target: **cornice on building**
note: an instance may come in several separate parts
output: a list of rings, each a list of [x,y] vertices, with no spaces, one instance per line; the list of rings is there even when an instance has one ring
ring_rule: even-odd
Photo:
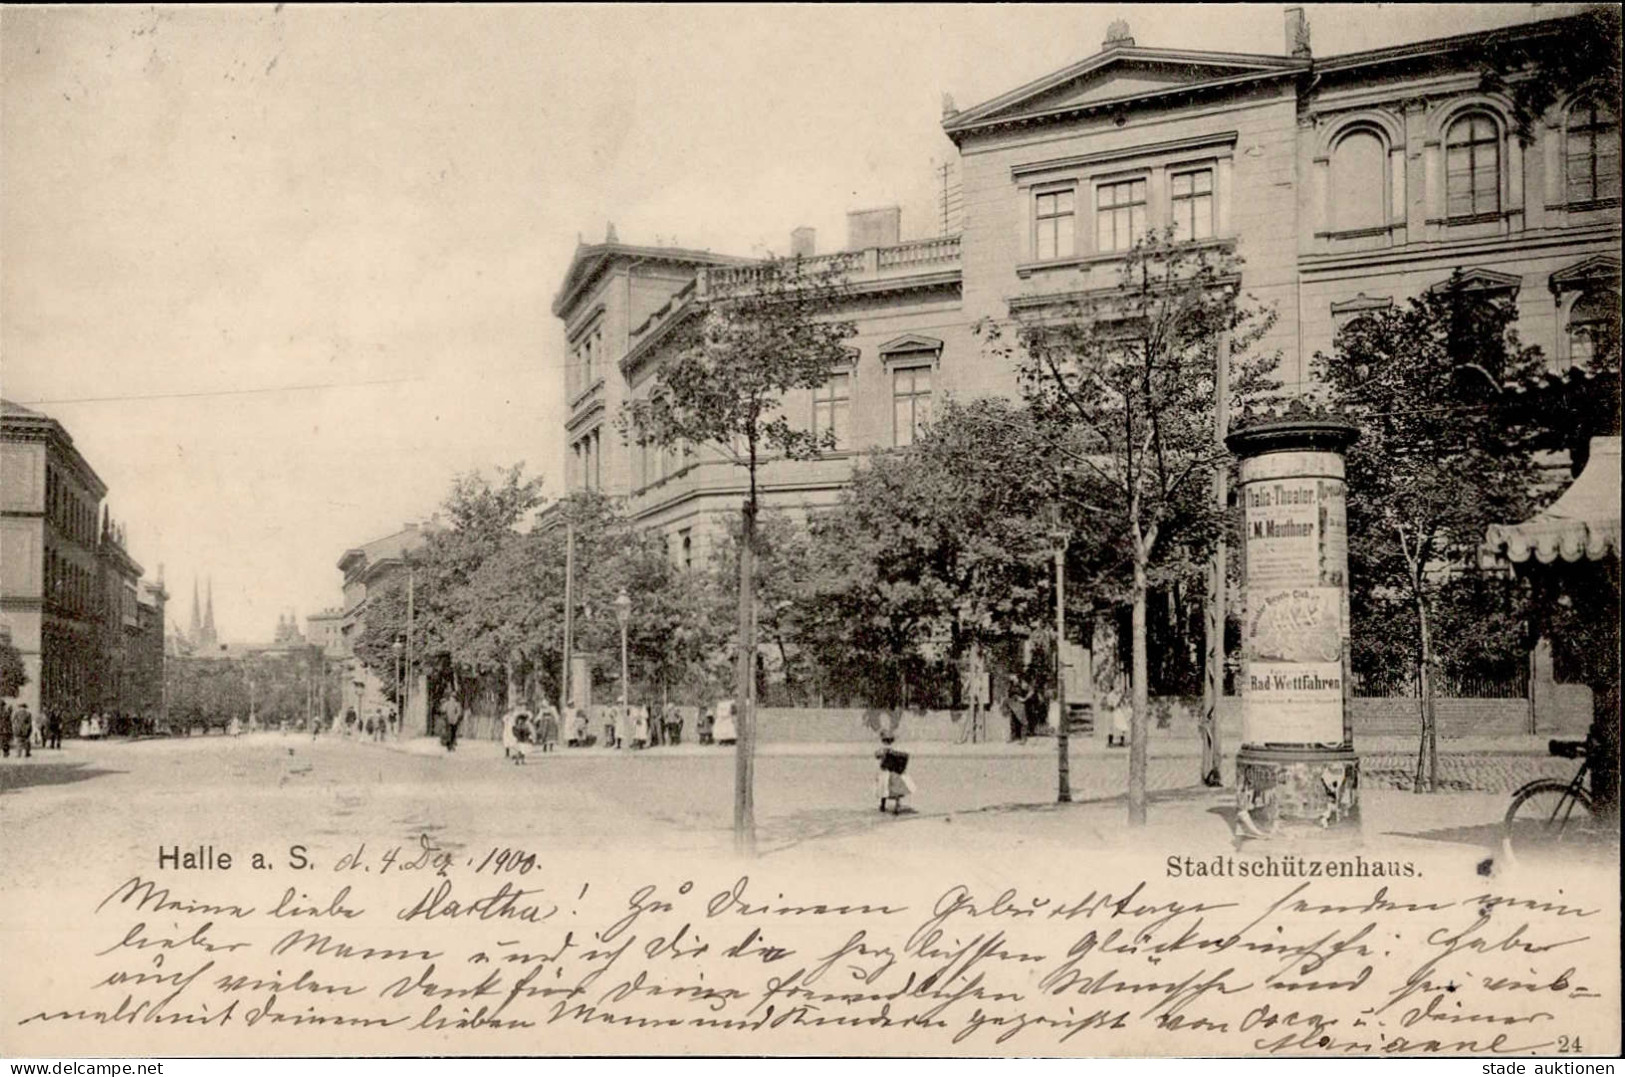
[[[76,448],[73,439],[64,426],[54,418],[10,401],[0,401],[0,441],[44,441],[62,456],[70,468],[98,501],[104,498],[109,488]]]
[[[1138,106],[1163,104],[1184,95],[1213,93],[1276,79],[1306,77],[1316,81],[1327,76],[1435,61],[1462,53],[1480,55],[1486,46],[1513,33],[1534,38],[1551,36],[1579,19],[1575,15],[1317,59],[1195,50],[1112,46],[1065,68],[968,109],[947,114],[941,123],[945,132],[957,145],[970,134]],[[1189,81],[1100,98],[1024,109],[1024,102],[1035,102],[1065,86],[1092,77],[1105,78],[1113,68],[1133,65],[1160,67],[1166,70],[1184,68],[1192,74]],[[1203,78],[1203,70],[1223,73]]]
[[[586,292],[589,286],[617,259],[644,262],[663,262],[686,266],[745,264],[749,259],[703,251],[672,247],[652,247],[611,242],[594,245],[578,245],[551,307],[552,313],[558,318],[568,318],[568,313]]]

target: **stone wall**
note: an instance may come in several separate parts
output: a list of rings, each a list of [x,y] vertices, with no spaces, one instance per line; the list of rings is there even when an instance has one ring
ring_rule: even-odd
[[[877,735],[863,723],[865,709],[769,707],[759,709],[759,744],[876,743]],[[1527,736],[1530,711],[1527,700],[1442,698],[1438,702],[1441,738]],[[1419,730],[1418,704],[1414,698],[1359,698],[1351,701],[1355,740],[1386,736],[1409,736]],[[1537,730],[1540,735],[1583,735],[1591,719],[1591,691],[1582,685],[1550,685]],[[899,743],[959,743],[968,711],[906,712],[898,732]],[[1164,698],[1152,700],[1152,739],[1163,740],[1195,739],[1200,700]],[[1224,743],[1233,749],[1240,737],[1240,699],[1227,696],[1220,709],[1220,729]],[[996,709],[987,720],[988,739],[1000,743],[1008,737],[1008,720]],[[591,727],[595,735],[602,736],[604,723],[610,719],[612,707],[594,706]],[[693,743],[695,708],[679,707],[684,719],[684,743]],[[1107,722],[1096,720],[1092,732],[1079,738],[1106,741]],[[463,735],[494,736],[495,732],[465,725]]]

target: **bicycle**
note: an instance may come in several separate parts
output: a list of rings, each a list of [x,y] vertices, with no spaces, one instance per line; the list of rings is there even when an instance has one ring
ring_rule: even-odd
[[[1503,831],[1505,843],[1514,852],[1594,840],[1601,834],[1592,798],[1587,791],[1587,780],[1592,770],[1593,742],[1588,738],[1582,741],[1552,739],[1548,745],[1549,754],[1556,757],[1581,760],[1581,765],[1571,780],[1544,778],[1528,782],[1516,791],[1504,818]]]

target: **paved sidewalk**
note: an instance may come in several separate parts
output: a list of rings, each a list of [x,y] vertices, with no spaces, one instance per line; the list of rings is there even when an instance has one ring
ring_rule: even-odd
[[[899,742],[897,746],[918,757],[970,757],[981,758],[1055,756],[1057,743],[1051,737],[1035,737],[1024,741],[965,744],[927,741]],[[1446,757],[1548,757],[1546,736],[1456,738],[1439,742],[1442,769]],[[770,742],[757,745],[758,754],[773,757],[812,756],[871,756],[877,741],[809,742]],[[734,746],[686,744],[635,750],[600,747],[580,748],[559,747],[556,751],[568,757],[592,758],[621,756],[676,757],[708,756],[733,752]],[[1381,760],[1387,766],[1392,756],[1414,761],[1418,745],[1413,737],[1373,737],[1357,743],[1356,749],[1363,759]],[[449,754],[437,738],[421,737],[398,740],[372,741],[356,738],[350,743],[425,756]],[[1148,750],[1152,758],[1199,758],[1200,744],[1188,738],[1152,739]],[[1096,738],[1074,738],[1069,745],[1071,756],[1128,757],[1126,748],[1108,748]],[[501,745],[494,740],[459,739],[456,753],[501,756]],[[1238,745],[1223,745],[1223,756],[1232,758]]]

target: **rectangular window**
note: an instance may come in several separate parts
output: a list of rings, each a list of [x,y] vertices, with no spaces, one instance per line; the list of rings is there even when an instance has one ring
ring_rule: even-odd
[[[1071,188],[1036,194],[1035,213],[1035,258],[1041,261],[1069,257],[1075,253],[1075,191]]]
[[[1147,182],[1142,178],[1098,185],[1097,190],[1097,249],[1102,252],[1128,251],[1145,231]]]
[[[841,448],[847,445],[850,402],[850,375],[846,373],[832,374],[824,385],[814,389],[814,418],[813,433],[821,438],[827,433],[833,433],[835,448]]]
[[[1452,218],[1475,216],[1500,212],[1500,131],[1488,116],[1474,114],[1459,120],[1451,126],[1446,142],[1446,169],[1447,215]]]
[[[894,444],[901,447],[912,445],[931,420],[931,366],[894,369]]]
[[[1174,232],[1176,240],[1189,241],[1211,238],[1214,232],[1213,172],[1210,168],[1192,171],[1174,173],[1170,178],[1170,193]]]
[[[1571,203],[1582,203],[1620,197],[1620,144],[1619,129],[1610,112],[1593,104],[1575,109],[1571,114],[1567,137],[1567,200]]]

